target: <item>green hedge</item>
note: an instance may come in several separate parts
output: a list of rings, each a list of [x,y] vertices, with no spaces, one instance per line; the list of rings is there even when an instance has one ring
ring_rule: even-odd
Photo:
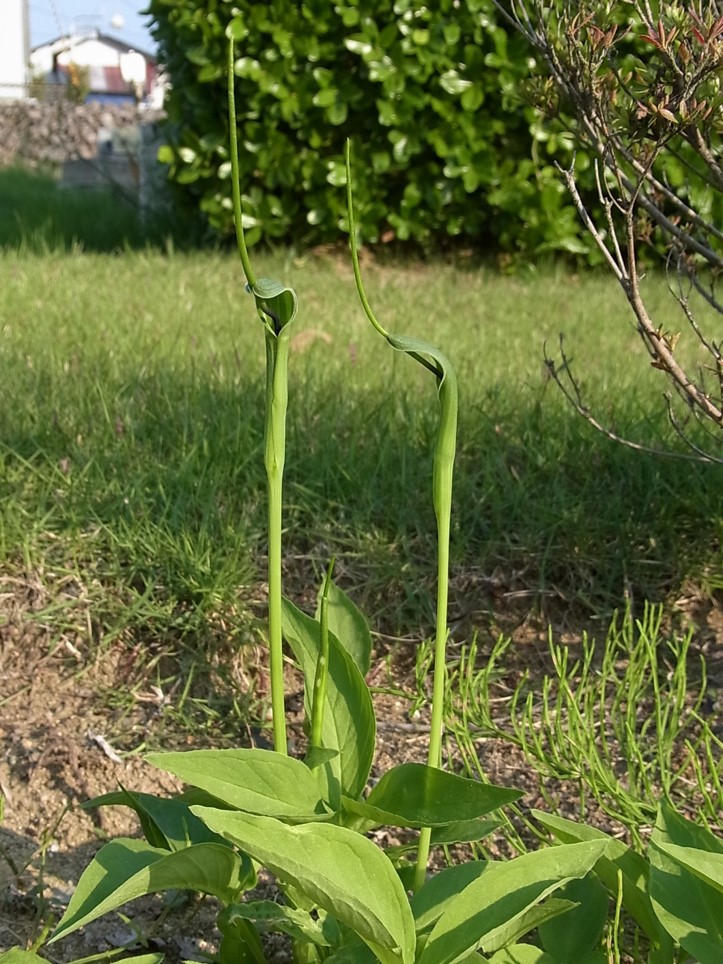
[[[253,2],[246,0],[150,0],[153,30],[173,85],[169,98],[169,142],[160,155],[170,166],[170,175],[220,232],[231,232],[230,171],[225,87],[226,29],[232,19],[237,45],[236,73],[242,189],[251,243],[261,237],[305,245],[338,240],[346,230],[343,151],[347,136],[353,141],[355,194],[362,237],[367,242],[410,240],[430,250],[456,239],[516,256],[562,251],[585,255],[592,249],[552,161],[570,162],[571,140],[524,103],[519,93],[530,70],[530,51],[519,36],[500,22],[490,0],[428,0],[426,6],[412,0],[312,0]],[[578,169],[585,166],[586,156],[577,156]]]

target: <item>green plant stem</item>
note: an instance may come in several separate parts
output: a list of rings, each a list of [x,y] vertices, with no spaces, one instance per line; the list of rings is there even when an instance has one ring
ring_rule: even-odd
[[[312,708],[312,716],[310,740],[311,747],[320,747],[322,743],[322,732],[324,713],[324,705],[326,696],[328,679],[329,640],[328,617],[328,597],[334,563],[333,557],[325,575],[320,604],[320,647],[313,687]]]
[[[243,227],[241,201],[238,153],[237,125],[235,101],[234,46],[234,40],[229,38],[227,71],[228,93],[229,127],[229,139],[232,176],[232,195],[235,227],[238,249],[248,286],[252,288],[255,283],[255,278],[252,270],[246,245]]]
[[[453,473],[456,445],[457,405],[456,383],[449,384],[446,378],[440,385],[439,395],[441,408],[440,421],[434,459],[434,476],[433,489],[438,538],[437,554],[438,562],[438,573],[432,707],[428,753],[428,766],[437,768],[441,767],[441,752],[446,682],[446,646],[448,635],[449,550],[450,542]],[[422,828],[419,837],[413,889],[417,890],[424,882],[429,855],[432,828]]]
[[[364,311],[374,327],[392,347],[408,354],[435,375],[440,405],[440,417],[434,456],[433,498],[438,531],[437,568],[438,578],[431,728],[428,752],[428,766],[440,768],[446,680],[446,656],[449,574],[449,553],[453,474],[456,445],[458,402],[457,380],[451,365],[438,349],[417,339],[399,337],[388,333],[376,318],[365,293],[360,269],[354,216],[351,177],[351,143],[347,138],[345,154],[350,245],[356,286]],[[421,828],[419,840],[413,888],[416,892],[425,879],[431,840],[431,828]]]
[[[266,330],[266,383],[265,464],[267,479],[268,523],[268,603],[270,671],[274,749],[280,753],[287,754],[286,726],[285,719],[282,620],[282,500],[288,389],[287,375],[288,367],[289,335],[285,328],[278,335]]]
[[[268,528],[268,613],[273,741],[275,751],[287,755],[282,624],[282,532],[283,478],[285,455],[286,416],[288,400],[288,367],[289,333],[281,324],[270,327],[266,317],[270,314],[263,299],[254,291],[257,310],[265,328],[266,366],[265,449],[264,459],[267,478]],[[232,197],[238,250],[246,277],[248,290],[253,290],[256,284],[245,241],[242,218],[236,118],[234,72],[234,41],[229,37],[227,70],[230,150],[232,173]]]
[[[347,201],[349,225],[350,248],[356,287],[365,313],[376,331],[389,341],[391,336],[376,318],[366,295],[361,276],[356,235],[356,228],[353,207],[353,197],[351,173],[351,140],[347,138],[345,149],[345,156],[347,187]],[[415,351],[409,351],[408,354],[437,377],[441,377],[441,370],[419,353]]]

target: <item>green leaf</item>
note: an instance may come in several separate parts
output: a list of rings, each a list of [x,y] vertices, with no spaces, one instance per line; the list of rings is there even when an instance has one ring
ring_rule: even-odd
[[[718,964],[723,958],[723,898],[719,884],[714,883],[723,853],[723,843],[708,831],[686,820],[665,803],[661,803],[649,847],[650,864],[650,893],[653,907],[661,922],[672,937],[701,964]]]
[[[502,825],[502,820],[477,818],[477,819],[449,824],[434,828],[431,833],[430,846],[439,846],[473,842],[481,840],[488,836]],[[385,848],[385,852],[389,855],[394,855],[417,849],[418,844],[414,839],[409,842],[392,847]]]
[[[523,792],[485,784],[418,763],[405,763],[395,767],[384,774],[363,803],[343,797],[342,803],[345,809],[375,823],[403,827],[437,827],[474,819],[520,798]]]
[[[723,894],[723,853],[708,853],[695,848],[677,846],[673,844],[657,841],[656,847],[688,870],[705,883]]]
[[[372,639],[368,624],[364,616],[344,591],[331,582],[329,586],[328,599],[328,613],[329,629],[337,638],[346,652],[350,655],[363,677],[369,672],[371,659]],[[316,617],[319,621],[321,590],[320,590],[317,606]]]
[[[530,932],[537,929],[542,925],[565,914],[577,906],[572,902],[554,897],[550,897],[542,903],[536,904],[513,917],[496,928],[484,938],[484,948],[486,952],[491,953],[517,941],[521,937]]]
[[[366,785],[374,754],[376,725],[370,693],[355,663],[342,646],[333,632],[329,632],[329,658],[328,677],[323,718],[322,739],[324,748],[338,751],[338,755],[323,767],[327,782],[329,802],[333,809],[338,809],[341,794],[354,798],[359,797]],[[305,707],[308,719],[311,715],[310,700],[313,688],[320,643],[320,625],[285,599],[282,603],[282,617],[283,633],[304,675],[305,683]]]
[[[307,767],[312,770],[325,764],[338,757],[338,751],[312,745],[310,745],[304,758],[304,762]]]
[[[562,960],[578,962],[582,960],[587,952],[596,948],[604,929],[608,917],[609,897],[605,888],[595,874],[590,874],[583,878],[572,880],[557,892],[557,896],[578,905],[562,916],[558,916],[538,926],[538,932],[542,946]]]
[[[311,824],[289,826],[271,818],[194,807],[196,813],[214,830],[229,839],[281,879],[291,884],[360,936],[385,964],[398,961],[407,964],[414,960],[414,923],[405,892],[391,863],[374,843],[363,836],[345,828],[329,824]]]
[[[326,959],[325,964],[374,964],[377,960],[369,947],[365,944],[361,942],[344,945],[338,948]]]
[[[17,948],[13,948],[0,954],[0,964],[48,964],[47,960],[34,952]],[[123,957],[117,964],[161,964],[165,957],[164,953],[157,952]],[[103,957],[112,955],[104,953]],[[71,962],[71,964],[79,964],[79,962]]]
[[[572,878],[585,876],[606,850],[605,841],[593,841],[536,851],[502,863],[488,864],[479,877],[463,890],[435,924],[419,960],[419,964],[454,964],[481,946],[483,950],[490,944],[494,945],[500,934],[506,932],[533,907]]]
[[[456,95],[460,94],[472,87],[472,81],[462,78],[456,70],[449,70],[439,77],[439,81],[444,90],[451,94]]]
[[[138,897],[167,890],[190,890],[215,896],[223,902],[229,902],[240,890],[241,861],[236,853],[226,846],[210,843],[198,844],[172,854],[135,839],[120,838],[105,845],[82,874],[71,900],[50,941],[53,942],[125,903]]]
[[[669,935],[661,925],[652,907],[649,892],[649,862],[620,841],[594,828],[534,809],[531,814],[563,844],[582,841],[603,840],[607,842],[607,851],[595,867],[595,872],[611,893],[616,894],[618,885],[618,871],[622,871],[623,906],[647,935],[653,946],[653,951],[660,957],[651,957],[651,963],[672,961],[672,943]]]
[[[211,832],[190,810],[187,802],[178,798],[161,798],[154,795],[132,791],[122,790],[95,798],[81,805],[82,809],[116,805],[128,806],[138,814],[145,838],[151,846],[176,851],[195,843],[214,842],[225,845],[223,839]]]
[[[48,964],[47,960],[33,952],[16,947],[8,950],[0,954],[0,964]]]
[[[170,145],[164,144],[159,147],[157,153],[157,160],[163,164],[173,164],[176,160],[176,154],[174,149]]]
[[[411,908],[414,916],[417,933],[423,933],[429,931],[445,911],[465,888],[482,874],[490,862],[469,860],[464,863],[448,867],[431,876],[413,896],[411,900]]]
[[[373,46],[366,38],[363,34],[355,34],[345,38],[343,42],[345,47],[351,52],[363,56],[369,56],[373,51]]]
[[[218,927],[222,936],[221,942],[217,958],[219,962],[233,962],[233,964],[267,964],[267,959],[264,952],[259,933],[253,923],[238,917],[228,920],[224,911],[218,916]]]
[[[502,949],[489,958],[489,964],[562,964],[562,959],[529,944],[515,944],[510,947]],[[581,964],[577,960],[574,964]]]
[[[325,935],[322,922],[313,918],[308,912],[269,900],[249,901],[242,904],[233,904],[224,910],[219,920],[219,926],[222,930],[235,924],[238,920],[254,922],[261,933],[276,931],[286,933],[294,939],[312,943],[322,946],[330,946],[330,939]]]
[[[324,810],[315,776],[303,762],[275,751],[262,749],[229,749],[225,750],[192,750],[180,752],[150,753],[145,757],[152,765],[174,774],[186,782],[211,794],[219,800],[239,810],[287,819],[313,819],[314,815],[323,816]]]

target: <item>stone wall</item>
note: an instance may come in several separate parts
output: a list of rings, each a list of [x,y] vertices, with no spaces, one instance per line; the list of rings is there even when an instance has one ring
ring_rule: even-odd
[[[18,163],[26,166],[59,169],[65,161],[81,158],[89,160],[95,157],[98,151],[98,136],[100,131],[111,131],[130,127],[156,119],[130,105],[109,106],[96,103],[76,105],[63,98],[55,102],[19,101],[0,102],[0,167]]]

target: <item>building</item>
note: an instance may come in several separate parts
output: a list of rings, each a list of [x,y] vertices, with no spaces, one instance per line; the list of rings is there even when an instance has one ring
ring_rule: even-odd
[[[109,104],[137,103],[153,107],[161,107],[163,99],[163,83],[155,57],[145,52],[134,49],[124,42],[95,30],[89,30],[56,39],[33,49],[29,55],[34,88],[46,86],[46,93],[56,86],[75,84],[79,92],[79,97],[87,102],[96,101]]]
[[[15,99],[27,96],[27,66],[29,58],[29,32],[26,0],[2,0],[2,12],[0,19],[0,98]]]

